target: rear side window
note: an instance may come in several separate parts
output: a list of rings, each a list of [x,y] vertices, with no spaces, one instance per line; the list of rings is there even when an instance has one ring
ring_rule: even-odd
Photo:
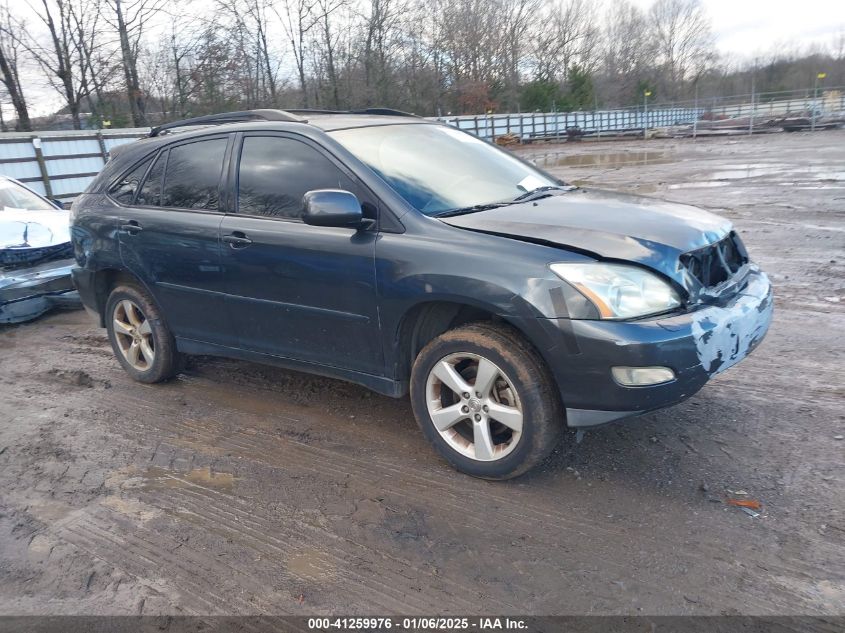
[[[131,204],[143,178],[153,158],[148,158],[115,183],[108,191],[114,199],[123,204]]]
[[[158,206],[160,202],[161,188],[162,179],[167,158],[167,150],[161,152],[149,172],[145,181],[138,194],[136,201],[136,205],[151,206]]]
[[[164,185],[162,192],[161,206],[191,209],[217,210],[218,206],[218,192],[224,156],[228,139],[218,138],[176,146],[170,149],[165,172]]]
[[[241,154],[238,183],[238,212],[243,214],[287,218],[300,218],[304,210],[303,197],[306,192],[317,189],[343,189],[357,194],[355,183],[324,155],[303,142],[287,138],[250,136],[244,138]]]

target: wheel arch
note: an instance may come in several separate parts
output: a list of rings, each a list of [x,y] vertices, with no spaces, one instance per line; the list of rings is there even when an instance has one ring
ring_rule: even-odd
[[[142,289],[156,305],[160,309],[149,287],[137,276],[125,269],[121,268],[104,268],[97,271],[94,276],[94,292],[98,317],[100,327],[105,327],[105,311],[109,296],[113,289],[122,284],[127,284],[136,286]]]
[[[393,337],[393,364],[394,376],[404,387],[402,391],[406,393],[413,363],[420,351],[432,340],[445,332],[469,323],[482,322],[503,323],[513,328],[533,346],[532,340],[518,324],[497,313],[494,307],[478,302],[474,302],[462,299],[440,299],[421,302],[409,307],[398,322]]]

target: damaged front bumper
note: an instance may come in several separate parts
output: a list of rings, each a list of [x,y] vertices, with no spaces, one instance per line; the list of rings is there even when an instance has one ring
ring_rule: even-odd
[[[567,354],[547,352],[546,356],[556,377],[567,412],[567,424],[572,427],[590,427],[674,404],[694,394],[712,377],[741,361],[757,346],[767,333],[773,314],[772,288],[767,276],[753,266],[749,271],[743,288],[728,299],[701,307],[688,313],[630,322],[548,319],[558,330],[559,337],[566,339]],[[668,367],[675,373],[674,380],[653,386],[627,387],[615,382],[611,370],[615,366],[638,367]],[[560,343],[557,350],[565,347]]]
[[[71,276],[71,270],[75,263],[74,259],[60,259],[39,264],[35,266],[10,270],[0,270],[0,323],[18,323],[34,319],[57,305],[79,307],[79,297],[74,288]]]

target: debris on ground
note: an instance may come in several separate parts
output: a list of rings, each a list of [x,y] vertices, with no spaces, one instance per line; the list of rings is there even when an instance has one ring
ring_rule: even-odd
[[[517,145],[521,143],[519,135],[512,133],[508,133],[503,135],[497,136],[494,140],[496,145],[503,146],[508,146]]]
[[[763,507],[760,501],[749,499],[742,499],[728,498],[725,502],[729,505],[735,506],[743,508],[748,508],[754,510],[759,510]]]

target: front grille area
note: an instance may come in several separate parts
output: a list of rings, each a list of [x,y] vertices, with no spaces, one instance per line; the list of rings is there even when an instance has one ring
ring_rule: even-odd
[[[724,238],[718,242],[685,254],[680,257],[681,262],[690,275],[696,279],[704,288],[710,288],[718,285],[728,280],[744,265],[748,262],[747,253],[739,237],[733,231]]]

